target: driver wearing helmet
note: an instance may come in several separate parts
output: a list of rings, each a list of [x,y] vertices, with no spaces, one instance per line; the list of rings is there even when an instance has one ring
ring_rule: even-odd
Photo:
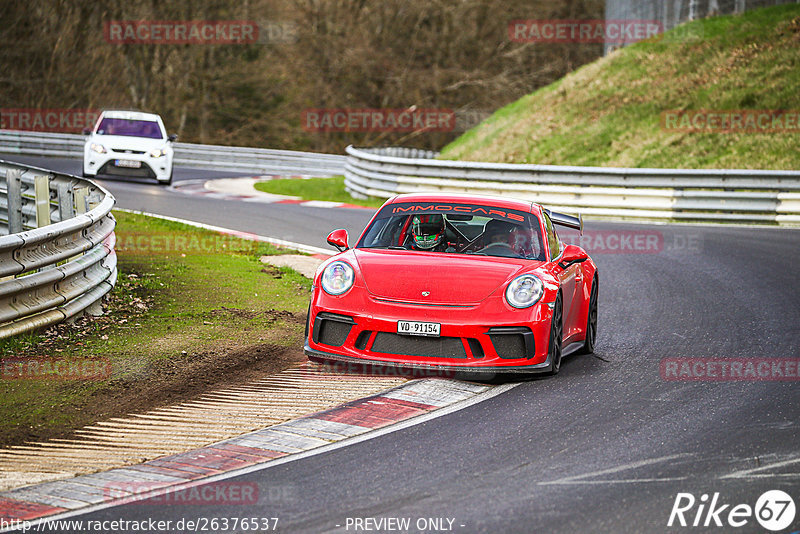
[[[514,250],[521,256],[532,259],[544,260],[541,247],[536,233],[532,229],[518,226],[509,233],[509,242]]]
[[[482,239],[483,251],[490,250],[495,253],[501,253],[502,249],[507,249],[522,257],[531,258],[536,258],[540,255],[541,249],[534,241],[532,231],[524,226],[497,219],[491,219],[485,224]]]
[[[492,245],[503,245],[510,246],[509,241],[510,234],[517,227],[512,223],[496,219],[491,219],[485,224],[483,234],[483,246],[487,248]]]
[[[428,251],[444,251],[447,245],[445,241],[445,224],[444,217],[438,214],[424,215],[414,215],[411,222],[410,232],[412,249]]]

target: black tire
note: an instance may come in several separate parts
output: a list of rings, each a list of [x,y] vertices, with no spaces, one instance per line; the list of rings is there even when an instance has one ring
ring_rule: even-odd
[[[586,335],[583,347],[579,350],[579,354],[592,354],[595,348],[597,335],[598,300],[598,278],[595,276],[592,282],[589,305],[589,310],[587,317]]]
[[[547,374],[552,375],[557,375],[560,369],[562,355],[563,327],[563,313],[561,293],[559,293],[553,307],[553,315],[551,321],[551,326],[548,347],[548,358],[551,362],[551,366]]]
[[[161,185],[167,186],[171,185],[173,177],[173,170],[171,170],[169,176],[167,180],[158,180],[158,184]]]

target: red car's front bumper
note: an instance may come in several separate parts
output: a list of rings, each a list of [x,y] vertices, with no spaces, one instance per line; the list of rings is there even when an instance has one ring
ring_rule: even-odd
[[[430,371],[456,371],[468,373],[534,373],[551,371],[551,362],[547,361],[551,311],[547,303],[541,302],[525,310],[512,309],[500,296],[494,296],[475,306],[442,306],[405,303],[375,299],[362,288],[354,288],[345,297],[334,297],[315,290],[309,313],[305,352],[311,360],[344,362],[365,365],[377,373],[383,366]],[[423,337],[397,334],[397,323],[402,320],[441,323],[441,337]]]

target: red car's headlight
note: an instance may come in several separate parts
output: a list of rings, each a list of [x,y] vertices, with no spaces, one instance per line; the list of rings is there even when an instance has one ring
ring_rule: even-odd
[[[539,278],[531,274],[527,274],[518,277],[511,281],[506,289],[505,296],[508,303],[515,308],[526,308],[533,305],[540,300],[544,292],[543,284]]]
[[[326,292],[332,295],[341,295],[350,289],[354,282],[354,270],[350,265],[342,261],[334,261],[326,267],[321,276],[321,286]]]

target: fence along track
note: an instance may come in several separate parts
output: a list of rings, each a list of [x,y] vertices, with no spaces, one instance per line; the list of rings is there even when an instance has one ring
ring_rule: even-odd
[[[116,201],[108,191],[88,180],[0,160],[0,339],[53,324],[83,313],[100,314],[100,300],[112,289],[117,277],[114,228],[116,223],[110,212]]]
[[[348,146],[344,185],[354,196],[387,198],[396,194],[435,191],[462,192],[505,195],[537,202],[560,211],[581,213],[587,216],[649,220],[722,222],[793,225],[800,225],[800,171],[736,170],[704,170],[576,167],[522,164],[507,164],[437,160],[435,152],[404,148],[363,149]]]
[[[173,164],[178,166],[247,173],[280,174],[307,174],[321,176],[344,173],[345,156],[341,155],[296,151],[183,143],[173,143],[175,152]],[[10,154],[63,157],[70,158],[82,158],[86,137],[81,135],[4,130],[0,130],[0,152]]]

